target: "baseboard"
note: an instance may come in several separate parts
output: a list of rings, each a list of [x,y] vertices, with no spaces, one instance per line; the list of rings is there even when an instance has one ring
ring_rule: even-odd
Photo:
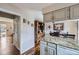
[[[33,54],[35,52],[34,49],[36,47],[33,47],[21,54],[22,55],[26,55]]]

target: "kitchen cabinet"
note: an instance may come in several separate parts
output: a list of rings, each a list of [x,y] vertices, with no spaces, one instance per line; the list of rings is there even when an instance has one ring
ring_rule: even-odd
[[[75,5],[74,5],[70,7],[70,19],[79,19],[79,4]]]
[[[74,49],[68,48],[63,46],[57,45],[57,55],[79,55],[79,51],[78,51]]]
[[[41,41],[40,46],[40,55],[56,55],[56,45],[51,43],[46,43],[48,42]]]
[[[48,55],[56,55],[57,51],[56,50],[56,44],[48,43]]]
[[[53,12],[49,12],[49,13],[44,14],[44,22],[49,22],[53,21]]]
[[[41,40],[40,47],[40,55],[79,55],[79,50],[74,49],[70,48],[60,45],[54,44],[55,43],[50,43],[42,41]]]
[[[52,21],[59,21],[72,19],[79,19],[79,4],[75,4],[77,5],[74,5],[60,9],[50,12],[49,12],[45,14],[44,15],[44,20],[45,22]]]
[[[45,55],[46,51],[45,53],[46,43],[47,42],[41,41],[40,41],[40,55]]]
[[[59,21],[69,19],[69,8],[64,8],[62,9],[61,9],[54,11],[54,21]]]

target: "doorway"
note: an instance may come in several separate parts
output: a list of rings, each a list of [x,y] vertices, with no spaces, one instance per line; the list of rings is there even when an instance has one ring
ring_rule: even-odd
[[[18,17],[11,17],[11,16],[10,17],[6,17],[9,16],[9,14],[8,15],[4,13],[2,14],[2,13],[0,13],[0,55],[17,55],[18,54],[19,55],[20,54],[20,51],[18,50],[20,48],[20,40],[18,39],[18,37],[20,34],[19,34],[19,30],[18,29],[20,28],[18,27],[19,23],[18,23],[19,21],[18,21]],[[11,18],[10,18],[11,17]],[[18,34],[19,34],[19,35]]]
[[[40,53],[40,39],[41,41],[44,35],[44,23],[39,21],[35,20],[34,25],[35,23],[35,28],[34,28],[35,30],[34,34],[35,32],[35,55],[39,55]]]

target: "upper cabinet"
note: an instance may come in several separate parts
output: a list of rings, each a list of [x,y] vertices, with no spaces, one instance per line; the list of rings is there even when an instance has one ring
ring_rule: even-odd
[[[79,4],[75,5],[74,5],[70,7],[70,19],[79,19]]]
[[[55,21],[59,21],[72,19],[79,19],[79,4],[75,4],[77,5],[74,5],[60,9],[54,11],[44,14],[44,20],[45,22],[52,21],[52,22]]]
[[[61,9],[54,11],[54,21],[57,21],[69,19],[69,8],[64,8],[62,9]]]
[[[49,13],[44,14],[44,21],[47,22],[53,21],[53,12],[49,12]]]

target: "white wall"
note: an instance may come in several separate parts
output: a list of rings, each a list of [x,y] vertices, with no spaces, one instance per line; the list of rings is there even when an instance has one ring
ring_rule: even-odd
[[[33,47],[34,47],[34,41],[35,43],[34,39],[35,41],[34,32],[34,27],[31,27],[31,23],[35,24],[34,23],[34,20],[38,20],[43,22],[43,16],[41,11],[31,10],[26,10],[28,11],[24,11],[22,15],[25,15],[23,16],[27,15],[28,16],[24,17],[26,20],[26,23],[23,23],[23,21],[21,21],[21,53],[22,53],[28,50]],[[29,26],[27,22],[30,21],[30,22]]]
[[[68,32],[70,34],[76,34],[77,32],[77,21],[71,20],[73,21],[70,20],[66,20],[68,21],[59,21],[54,23],[64,23],[64,30],[61,32],[67,33]]]
[[[67,20],[65,21],[57,21],[54,23],[64,23],[64,30],[61,31],[62,34],[69,32],[67,33],[72,34],[76,35],[75,38],[76,42],[77,40],[77,21],[75,20]],[[52,22],[48,22],[46,23],[45,24],[45,34],[49,34],[51,32],[49,31],[54,32],[53,27],[53,23]],[[51,27],[51,29],[48,28],[49,24]]]
[[[52,33],[53,31],[53,23],[51,22],[46,22],[45,25],[45,34],[49,34],[51,30]],[[48,26],[52,27],[49,29]]]
[[[54,23],[64,23],[64,30],[60,32],[63,33],[67,33],[68,31],[68,34],[74,34],[75,36],[75,40],[76,42],[78,38],[77,37],[77,20],[68,20],[64,21],[59,21]]]
[[[21,53],[22,53],[33,47],[34,47],[34,27],[31,27],[31,24],[30,24],[24,23],[26,24],[22,24],[22,26],[21,30],[22,28],[21,33]],[[32,23],[33,23],[33,22],[32,21]]]

